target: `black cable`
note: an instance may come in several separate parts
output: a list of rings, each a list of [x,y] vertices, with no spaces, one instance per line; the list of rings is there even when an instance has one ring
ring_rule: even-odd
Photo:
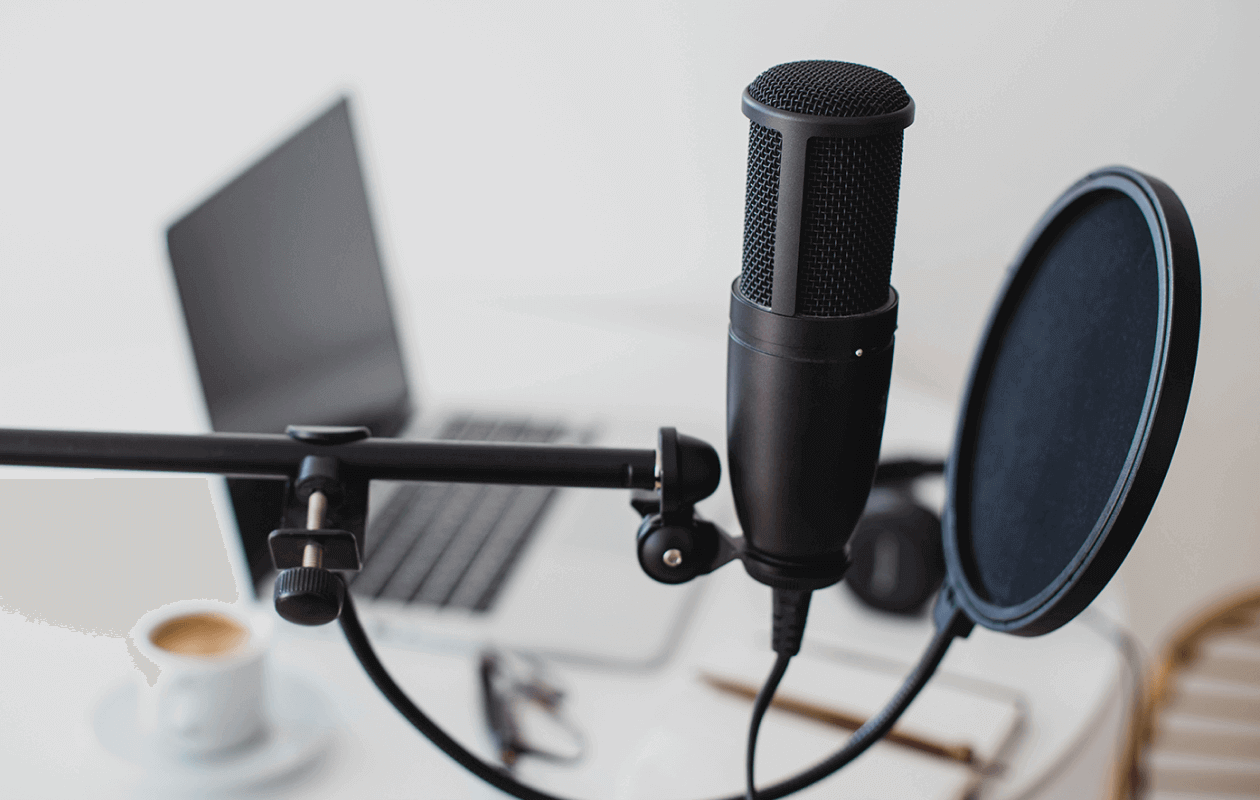
[[[357,615],[351,594],[347,590],[339,621],[345,637],[367,675],[391,704],[432,743],[471,773],[499,789],[522,800],[562,800],[566,799],[524,785],[500,769],[484,762],[453,739],[417,707],[389,675],[368,640]],[[825,778],[849,763],[887,733],[927,682],[944,656],[956,633],[952,625],[946,624],[939,627],[927,651],[890,702],[855,733],[841,750],[824,761],[792,778],[759,790],[757,800],[776,800]],[[742,794],[720,800],[747,800],[746,795]]]
[[[892,727],[919,693],[935,671],[956,635],[954,627],[947,625],[938,629],[921,659],[886,706],[853,734],[842,749],[825,760],[793,777],[760,790],[757,796],[758,800],[775,800],[807,787],[827,777],[847,765],[890,731]]]
[[[754,777],[755,753],[759,729],[763,718],[769,707],[791,659],[793,654],[788,652],[780,652],[777,657],[775,664],[756,698],[754,703],[748,736],[746,762],[746,800],[757,800]]]
[[[347,590],[339,619],[344,635],[368,676],[390,703],[415,727],[437,747],[474,775],[499,789],[523,800],[565,800],[521,784],[504,771],[488,764],[469,751],[448,735],[413,703],[387,672],[367,638],[357,614],[351,593]]]

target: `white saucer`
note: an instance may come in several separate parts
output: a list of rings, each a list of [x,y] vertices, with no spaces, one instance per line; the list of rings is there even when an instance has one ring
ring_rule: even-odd
[[[131,682],[118,686],[103,699],[93,717],[93,727],[100,744],[112,754],[143,768],[149,782],[175,789],[186,788],[202,793],[214,793],[244,788],[282,777],[313,759],[326,748],[335,731],[323,697],[304,681],[289,673],[271,677],[267,685],[269,727],[260,740],[231,752],[209,756],[180,756],[165,751],[152,735],[140,730],[137,722],[138,686]]]

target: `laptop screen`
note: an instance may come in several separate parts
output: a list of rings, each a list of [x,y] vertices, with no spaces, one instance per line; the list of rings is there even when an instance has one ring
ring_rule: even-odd
[[[376,435],[394,435],[406,420],[410,407],[405,373],[381,268],[346,99],[342,100],[169,228],[168,248],[212,425],[215,431],[281,433],[288,424],[368,425]]]
[[[167,229],[168,249],[213,430],[229,432],[282,433],[288,424],[366,425],[378,436],[396,435],[412,413],[405,373],[380,262],[346,99],[342,100]],[[230,478],[227,483],[242,546],[256,591],[273,570],[266,538],[279,524],[285,489],[284,481]]]

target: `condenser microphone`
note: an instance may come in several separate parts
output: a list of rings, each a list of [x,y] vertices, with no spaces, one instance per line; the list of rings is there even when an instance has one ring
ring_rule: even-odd
[[[890,284],[904,129],[913,121],[914,103],[898,80],[876,69],[846,62],[804,61],[778,65],[762,73],[743,93],[743,113],[751,119],[742,271],[732,290],[728,360],[728,460],[735,503],[745,538],[745,568],[759,581],[781,589],[816,589],[840,581],[847,566],[846,545],[866,503],[877,465],[892,363],[897,297]]]

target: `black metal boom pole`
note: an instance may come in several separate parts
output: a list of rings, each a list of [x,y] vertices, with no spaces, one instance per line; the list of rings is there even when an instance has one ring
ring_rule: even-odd
[[[207,473],[239,477],[294,477],[305,456],[332,456],[360,478],[409,481],[432,481],[600,488],[654,489],[656,482],[656,454],[655,450],[472,442],[419,441],[373,438],[339,444],[312,444],[281,435],[219,433],[203,435],[0,429],[0,464],[31,466]]]

